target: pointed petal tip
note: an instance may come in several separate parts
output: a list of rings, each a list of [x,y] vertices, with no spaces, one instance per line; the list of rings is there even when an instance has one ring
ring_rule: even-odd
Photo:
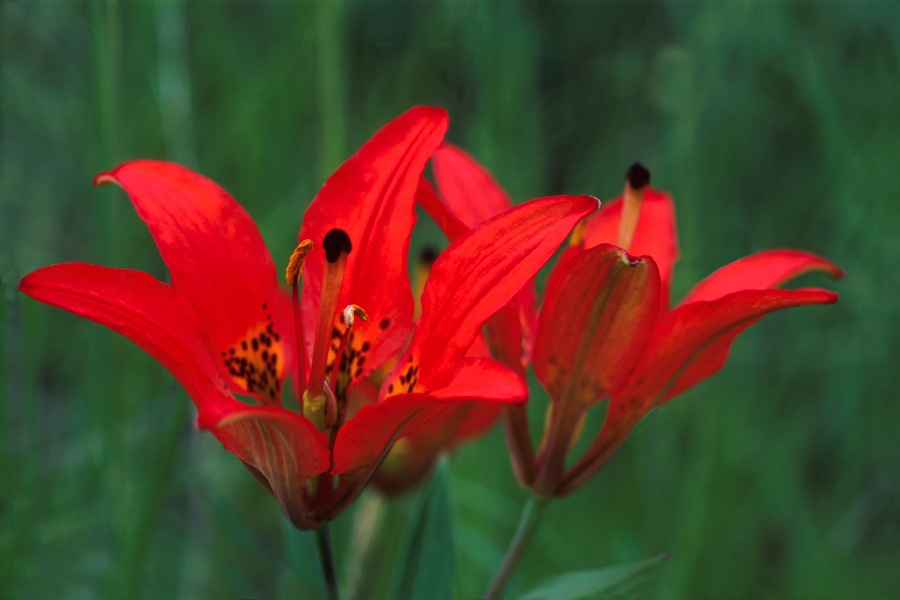
[[[828,274],[834,278],[839,280],[844,279],[846,274],[844,270],[833,263],[827,260],[827,266],[823,267],[823,271],[824,271]]]
[[[113,172],[102,172],[97,175],[93,178],[92,183],[95,187],[102,187],[109,184],[118,183],[118,181]]]

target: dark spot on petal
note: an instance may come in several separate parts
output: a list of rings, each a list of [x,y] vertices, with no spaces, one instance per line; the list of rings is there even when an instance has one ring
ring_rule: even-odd
[[[390,320],[388,319],[383,319],[380,323],[380,327],[383,331],[384,330],[388,328],[390,324]]]

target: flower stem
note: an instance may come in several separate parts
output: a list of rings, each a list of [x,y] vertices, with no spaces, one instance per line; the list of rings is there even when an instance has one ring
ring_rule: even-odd
[[[503,592],[525,551],[533,538],[545,512],[549,500],[530,495],[526,503],[517,530],[501,566],[490,585],[484,596],[484,600],[497,600]]]
[[[336,572],[333,548],[329,527],[327,523],[315,530],[316,547],[319,560],[320,570],[325,588],[327,600],[339,600]]]

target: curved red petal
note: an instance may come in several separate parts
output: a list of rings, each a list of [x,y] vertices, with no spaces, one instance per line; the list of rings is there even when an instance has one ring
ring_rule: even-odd
[[[497,405],[475,402],[466,402],[446,409],[437,417],[432,419],[394,444],[387,456],[374,474],[373,483],[383,494],[395,494],[406,491],[420,483],[429,472],[436,459],[444,452],[448,452],[474,438],[484,434],[495,425],[499,419],[502,407]]]
[[[445,142],[434,153],[431,164],[437,186],[441,196],[452,212],[470,229],[513,206],[509,197],[487,170],[463,150]]]
[[[526,284],[513,300],[498,311],[486,324],[494,357],[501,362],[517,370],[524,376],[525,367],[530,359],[531,350],[536,322],[536,294],[533,282]],[[454,206],[439,197],[429,182],[423,178],[417,192],[416,201],[436,223],[451,242],[470,229],[483,221],[476,220],[482,217],[474,210],[463,207],[462,212],[468,211],[468,219],[465,223],[456,213],[457,204],[478,204],[478,197],[457,197]],[[503,191],[498,188],[499,193],[504,200],[495,204],[509,207],[511,204]],[[444,155],[456,156],[447,143],[438,150],[444,150]],[[489,174],[484,171],[486,177],[493,181]],[[463,151],[454,149],[458,154]],[[457,194],[462,191],[456,188]],[[464,188],[464,184],[457,187]]]
[[[651,340],[639,365],[623,388],[614,392],[607,416],[607,428],[624,418],[645,412],[654,406],[666,401],[713,374],[724,366],[731,346],[737,336],[768,313],[784,308],[815,304],[830,304],[837,301],[838,295],[823,289],[771,290],[748,290],[731,294],[713,301],[699,301],[681,306],[662,316],[657,323]]]
[[[128,338],[146,351],[170,371],[186,389],[198,408],[206,398],[211,380],[223,387],[195,310],[177,291],[146,273],[125,269],[115,269],[82,263],[65,263],[42,268],[24,277],[17,288],[29,296],[44,303],[61,308],[107,327]]]
[[[498,184],[489,171],[462,149],[445,142],[434,153],[431,163],[444,208],[469,229],[512,207],[513,203],[503,188]],[[497,312],[487,323],[491,347],[495,358],[524,375],[524,368],[530,356],[536,318],[536,296],[533,283],[528,283],[512,301]],[[446,228],[441,228],[452,242],[460,234],[450,235]]]
[[[249,406],[234,399],[225,388],[193,307],[174,289],[143,272],[78,263],[70,263],[46,267],[28,275],[19,284],[19,290],[38,300],[67,310],[101,324],[127,337],[149,353],[171,372],[187,390],[198,409],[198,427],[211,429],[227,449],[264,476],[289,518],[297,524],[299,519],[292,491],[312,476],[328,469],[330,457],[325,434],[321,433],[306,419],[288,410],[270,406]]]
[[[438,195],[431,183],[423,177],[420,181],[416,194],[416,202],[435,222],[451,243],[470,228],[460,219],[456,216]]]
[[[484,402],[499,404],[523,403],[527,398],[528,391],[524,381],[513,371],[488,358],[466,358],[458,363],[450,376],[447,387],[427,393],[401,394],[387,398],[376,404],[362,407],[353,419],[344,424],[338,432],[333,452],[334,462],[333,473],[338,474],[351,471],[355,477],[362,473],[370,473],[378,464],[394,441],[415,431],[433,418],[441,418],[445,411],[452,411],[459,403]]]
[[[595,210],[598,200],[588,196],[557,196],[524,203],[489,220],[460,237],[440,255],[432,267],[422,298],[422,316],[415,331],[407,357],[385,381],[385,385],[393,385],[400,372],[410,367],[416,371],[419,386],[429,389],[444,387],[455,365],[461,360],[485,321],[516,296],[522,288],[540,269],[552,255],[577,222]]]
[[[328,470],[330,465],[330,454],[327,444],[327,434],[318,431],[308,419],[292,411],[278,407],[260,406],[251,407],[235,401],[227,405],[218,404],[215,411],[202,411],[198,417],[198,427],[209,429],[223,444],[225,448],[240,458],[258,478],[262,477],[266,486],[278,501],[286,517],[298,528],[309,529],[319,525],[311,515],[315,507],[307,507],[303,486],[310,478]]]
[[[254,222],[242,207],[214,182],[180,165],[156,161],[142,160],[124,164],[109,173],[103,173],[94,178],[97,184],[116,183],[126,191],[140,217],[147,224],[171,275],[172,286],[194,307],[210,340],[216,348],[224,349],[240,340],[253,328],[267,321],[267,313],[277,317],[278,291],[275,265]],[[283,324],[276,323],[277,329],[284,331]]]
[[[682,305],[697,301],[714,300],[731,293],[749,289],[765,289],[779,286],[783,283],[806,272],[821,271],[837,278],[843,277],[843,271],[833,263],[810,252],[790,249],[776,249],[761,251],[733,262],[719,269],[696,285],[680,303]]]
[[[671,196],[663,191],[650,187],[645,190],[638,223],[631,246],[628,250],[632,255],[639,256],[647,255],[652,257],[658,266],[661,282],[661,294],[660,298],[661,310],[667,310],[670,304],[671,286],[673,268],[679,257],[678,243],[674,204]],[[583,246],[587,248],[603,243],[616,244],[622,209],[622,196],[602,205],[596,215],[586,222],[583,240]]]
[[[343,283],[338,301],[340,308],[352,303],[361,306],[369,315],[369,322],[358,322],[354,327],[354,339],[347,349],[366,357],[360,377],[366,375],[393,355],[407,339],[412,326],[413,302],[408,273],[408,250],[410,234],[415,220],[414,202],[419,180],[428,159],[442,139],[448,125],[447,112],[440,108],[417,106],[385,125],[328,179],[307,211],[300,232],[300,239],[312,239],[313,248],[306,258],[303,287],[304,331],[315,331],[323,280],[325,257],[321,244],[326,232],[336,228],[344,230],[350,238],[353,248],[347,259]],[[307,346],[315,342],[308,338]]]
[[[658,314],[660,286],[658,271],[652,257],[634,258],[616,246],[603,244],[584,251],[564,264],[547,288],[545,302],[540,314],[532,359],[535,373],[554,402],[571,402],[584,407],[598,402],[625,380],[637,364],[653,330]]]

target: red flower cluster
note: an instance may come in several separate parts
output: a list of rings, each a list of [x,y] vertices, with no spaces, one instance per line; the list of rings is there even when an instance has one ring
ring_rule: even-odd
[[[812,254],[789,250],[761,252],[724,267],[699,284],[676,308],[668,310],[672,268],[678,256],[673,203],[667,194],[649,187],[649,173],[636,166],[630,172],[623,197],[610,202],[580,228],[550,275],[539,313],[532,279],[582,219],[595,212],[599,202],[590,196],[555,196],[514,206],[489,173],[462,151],[441,143],[448,121],[443,109],[418,107],[387,124],[327,180],[305,214],[287,275],[294,296],[278,284],[275,264],[249,214],[215,183],[178,165],[152,161],[133,161],[96,177],[95,184],[116,183],[124,189],[155,240],[170,273],[171,286],[141,272],[77,263],[54,265],[25,276],[18,288],[33,298],[91,319],[124,335],[153,355],[183,384],[198,409],[197,426],[212,432],[278,500],[285,515],[299,528],[317,528],[340,513],[373,478],[385,491],[404,489],[420,481],[438,454],[491,427],[505,406],[507,436],[517,477],[542,498],[570,493],[597,470],[647,412],[722,368],[734,338],[764,315],[783,307],[834,302],[838,295],[821,289],[781,290],[774,287],[792,277],[815,268],[840,277],[839,268]],[[421,296],[421,315],[414,324],[414,299],[408,275],[408,254],[416,201],[430,213],[452,243],[436,258]],[[525,368],[530,361],[552,400],[546,428],[536,452],[527,426]],[[606,421],[587,452],[566,469],[567,454],[580,435],[587,409],[609,397]],[[439,193],[421,175],[431,157]]]
[[[549,276],[532,341],[533,292],[530,285],[487,323],[495,358],[520,372],[530,353],[535,373],[552,400],[544,433],[535,453],[523,405],[505,408],[507,439],[517,477],[541,498],[569,494],[593,474],[618,447],[645,414],[723,368],[735,337],[768,313],[787,307],[836,302],[837,294],[821,289],[782,290],[775,287],[796,276],[815,269],[839,278],[843,272],[834,264],[813,254],[795,250],[766,250],[729,264],[699,283],[675,308],[669,309],[670,287],[678,250],[673,201],[667,193],[649,187],[649,173],[637,164],[628,173],[624,195],[608,203],[579,229]],[[433,166],[440,196],[423,186],[417,199],[452,240],[462,224],[469,228],[511,206],[509,199],[486,170],[460,149],[445,145],[435,151]],[[610,398],[604,425],[587,451],[566,469],[567,455],[582,432],[587,409],[606,398]]]
[[[288,274],[295,287],[295,303],[278,283],[275,265],[252,219],[229,195],[211,181],[178,165],[152,161],[133,161],[96,177],[95,184],[116,183],[124,189],[153,237],[170,272],[171,286],[141,272],[77,263],[54,265],[31,273],[20,282],[19,289],[35,299],[70,311],[124,334],[161,362],[184,386],[198,409],[197,425],[212,432],[278,500],[285,515],[299,528],[315,528],[338,514],[360,493],[394,442],[460,405],[476,401],[495,405],[525,402],[528,390],[520,375],[489,358],[465,356],[486,319],[509,302],[546,262],[579,221],[596,210],[597,200],[586,196],[559,196],[524,204],[461,234],[435,262],[422,298],[422,314],[415,327],[407,261],[417,187],[426,163],[443,138],[448,119],[443,109],[419,107],[390,122],[334,173],[321,189],[303,218],[298,249]],[[352,393],[373,371],[400,352],[402,356],[376,396]],[[301,410],[292,410],[284,388],[289,374]],[[303,267],[302,304],[296,293],[296,279]],[[235,394],[252,398],[250,402],[237,401]]]

